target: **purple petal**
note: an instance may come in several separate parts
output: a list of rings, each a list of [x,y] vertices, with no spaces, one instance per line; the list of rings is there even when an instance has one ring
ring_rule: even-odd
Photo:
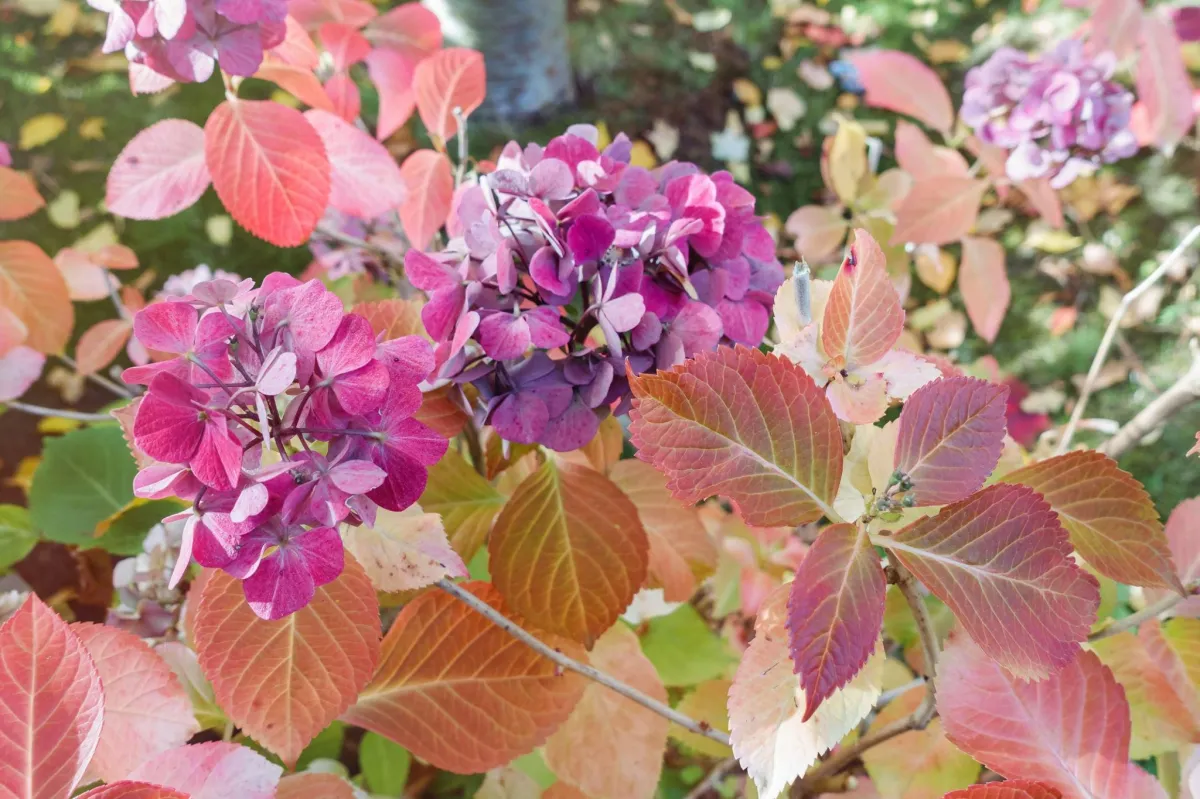
[[[596,414],[577,397],[563,413],[548,421],[539,443],[557,451],[569,451],[577,449],[585,445],[594,438],[599,427],[599,420]]]
[[[640,321],[646,310],[643,298],[640,294],[630,293],[604,303],[600,312],[617,332],[627,332],[633,329]]]
[[[611,223],[603,217],[592,215],[578,217],[568,230],[567,242],[575,262],[580,264],[600,259],[612,244],[615,237],[615,231]]]
[[[522,356],[531,344],[530,327],[522,315],[515,316],[510,313],[501,311],[490,314],[483,318],[479,325],[480,342],[487,356],[499,361],[513,359]]]
[[[536,347],[543,349],[551,349],[564,346],[570,341],[570,334],[564,326],[556,308],[549,306],[539,306],[523,313],[523,317],[528,326],[531,340]]]
[[[568,198],[574,190],[574,179],[571,168],[564,162],[555,158],[545,158],[531,170],[528,181],[529,193],[545,200],[562,200]]]
[[[384,471],[370,461],[362,460],[351,460],[340,463],[329,472],[328,479],[340,490],[352,495],[359,494],[364,494],[382,484],[387,475]]]
[[[492,414],[490,422],[495,429],[504,439],[516,443],[532,444],[537,442],[542,435],[549,420],[549,414],[545,402],[533,394],[524,392],[507,396]]]

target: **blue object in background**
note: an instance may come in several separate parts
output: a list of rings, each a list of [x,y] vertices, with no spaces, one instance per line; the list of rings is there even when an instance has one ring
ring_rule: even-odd
[[[840,86],[843,91],[861,95],[866,91],[860,80],[856,68],[849,62],[839,59],[829,64],[828,71],[837,79]]]

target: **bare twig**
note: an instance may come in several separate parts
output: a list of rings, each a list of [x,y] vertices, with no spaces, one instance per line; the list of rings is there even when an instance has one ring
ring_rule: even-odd
[[[94,373],[89,373],[85,378],[104,388],[119,397],[127,399],[132,399],[136,396],[133,391],[116,383],[101,375]],[[57,357],[66,365],[77,372],[79,371],[77,363],[74,359],[64,354],[58,354]]]
[[[727,774],[738,766],[737,759],[731,757],[716,764],[701,782],[694,787],[685,797],[685,799],[698,799],[709,791],[714,789]]]
[[[1130,307],[1169,271],[1200,236],[1200,225],[1196,225],[1153,272],[1123,297],[1108,325],[1086,377],[1084,385],[1055,451],[1056,456],[1066,452],[1085,409],[1122,320]]]
[[[460,107],[456,106],[452,112],[456,123],[458,164],[456,169],[455,186],[461,186],[465,179],[469,157],[469,152],[467,132],[467,120]]]
[[[463,602],[517,639],[563,668],[580,674],[620,694],[642,706],[690,731],[728,746],[730,742],[728,735],[705,724],[700,723],[618,680],[588,665],[578,662],[546,644],[464,588],[446,579],[441,579],[435,585]]]
[[[16,401],[10,401],[4,403],[0,403],[0,407],[8,408],[21,411],[31,415],[43,417],[63,418],[86,422],[110,422],[114,421],[112,416],[105,414],[95,414],[62,409],[49,408]]]
[[[371,242],[342,232],[325,224],[319,224],[316,229],[317,234],[344,244],[372,252],[388,260],[394,260],[394,255],[385,248]]]
[[[1088,641],[1095,641],[1116,635],[1158,617],[1200,590],[1200,579],[1186,585],[1187,594],[1170,593],[1140,611],[1115,621],[1099,631],[1090,635]]]
[[[1118,458],[1166,421],[1172,415],[1184,407],[1200,398],[1200,354],[1194,353],[1191,367],[1169,389],[1154,399],[1099,449],[1114,459]]]

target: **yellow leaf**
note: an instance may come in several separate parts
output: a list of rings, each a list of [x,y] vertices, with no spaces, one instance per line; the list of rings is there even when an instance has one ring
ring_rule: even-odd
[[[48,35],[59,38],[64,38],[72,34],[81,17],[81,10],[76,2],[67,2],[58,6],[44,27],[43,32]]]
[[[38,423],[37,427],[39,434],[46,435],[64,434],[73,431],[81,426],[81,422],[77,420],[60,417],[44,417]]]
[[[934,64],[953,63],[959,63],[965,60],[971,51],[965,43],[956,40],[945,39],[932,42],[926,50],[926,55],[929,61]]]
[[[1053,254],[1062,254],[1076,249],[1082,246],[1084,242],[1082,238],[1072,235],[1064,230],[1059,230],[1035,223],[1031,225],[1026,237],[1025,244],[1030,247]]]
[[[205,223],[206,234],[211,242],[218,246],[225,246],[229,244],[232,238],[233,232],[233,224],[230,216],[221,214],[213,216],[208,218]]]
[[[5,481],[7,485],[18,488],[27,494],[31,486],[34,474],[40,463],[40,456],[27,456],[20,461],[13,476]]]
[[[603,150],[611,142],[612,138],[605,121],[599,121],[595,123],[598,134],[596,145],[597,149]]]
[[[830,186],[843,204],[850,204],[858,197],[861,182],[868,172],[866,134],[861,125],[851,121],[843,119],[839,124],[837,131],[827,142],[826,159],[825,166]]]
[[[648,143],[639,139],[633,142],[630,165],[634,166],[650,169],[655,167],[659,164],[652,148]]]
[[[289,93],[279,89],[277,89],[271,93],[271,100],[285,106],[292,108],[298,108],[302,105],[299,100]]]
[[[935,246],[919,247],[914,258],[917,275],[922,283],[939,294],[946,294],[954,283],[957,267],[954,257],[950,253]]]
[[[118,239],[115,228],[111,222],[104,222],[70,245],[74,249],[86,252],[94,252],[118,243]]]
[[[52,15],[60,6],[64,0],[17,0],[16,5],[22,12],[31,16],[47,17]]]
[[[733,90],[735,95],[745,106],[752,107],[761,106],[763,102],[763,95],[761,89],[751,81],[745,78],[738,78],[733,83]]]
[[[70,190],[66,190],[61,193],[48,204],[46,209],[48,217],[55,226],[64,229],[73,229],[79,226],[81,221],[80,208],[80,198],[77,192]]]
[[[79,131],[81,137],[86,140],[102,140],[104,137],[104,128],[106,124],[106,120],[101,117],[89,117],[80,124]]]
[[[29,119],[21,126],[19,136],[19,147],[23,150],[29,150],[46,144],[57,138],[67,128],[67,122],[63,115],[48,113],[35,116]]]

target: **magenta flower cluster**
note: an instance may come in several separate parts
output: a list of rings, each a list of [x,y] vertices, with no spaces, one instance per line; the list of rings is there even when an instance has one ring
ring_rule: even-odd
[[[1010,150],[1005,170],[1013,181],[1049,177],[1054,188],[1061,188],[1100,166],[1133,155],[1139,147],[1130,126],[1133,95],[1111,78],[1117,62],[1112,53],[1088,54],[1080,40],[1068,38],[1038,58],[1010,48],[999,48],[985,63],[968,71],[961,115],[984,142]]]
[[[754,197],[725,172],[706,175],[694,163],[672,162],[653,170],[631,165],[631,141],[622,134],[601,151],[593,127],[575,126],[545,146],[508,143],[495,170],[461,193],[448,229],[453,237],[444,250],[430,254],[409,250],[404,261],[409,281],[430,295],[421,315],[435,342],[436,378],[474,386],[480,399],[478,415],[509,442],[538,443],[559,451],[576,449],[593,438],[603,414],[622,411],[629,395],[627,375],[668,368],[692,355],[732,341],[755,347],[767,333],[774,294],[784,277],[772,239],[754,212]]]
[[[277,272],[255,289],[252,281],[211,280],[198,284],[188,296],[149,305],[135,316],[133,329],[139,342],[165,359],[124,371],[125,382],[149,386],[137,407],[132,429],[134,445],[155,462],[141,469],[135,481],[135,494],[145,498],[177,497],[193,503],[190,509],[166,521],[186,519],[180,555],[170,583],[177,585],[191,559],[242,579],[248,604],[264,619],[281,618],[308,604],[318,587],[336,578],[344,566],[338,524],[373,523],[378,507],[397,512],[413,504],[425,488],[428,468],[444,455],[449,442],[413,418],[422,401],[420,385],[434,365],[430,344],[415,335],[379,342],[366,318],[344,311],[341,300],[318,281],[303,282]]]
[[[204,82],[210,78],[217,63],[227,74],[246,77],[255,75],[266,51],[282,43],[286,32],[287,0],[88,0],[90,6],[109,15],[103,51],[109,53],[124,50],[131,64],[141,65],[167,78],[181,82]]]

